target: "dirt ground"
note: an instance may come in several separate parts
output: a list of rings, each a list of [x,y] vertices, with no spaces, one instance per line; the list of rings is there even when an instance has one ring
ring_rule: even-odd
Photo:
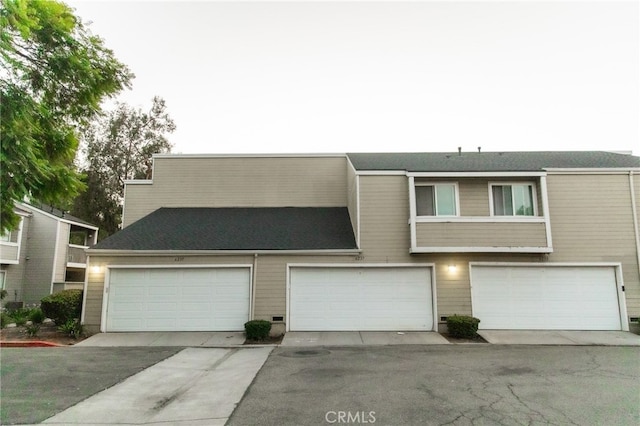
[[[37,334],[33,337],[28,336],[25,326],[13,327],[9,327],[5,328],[0,331],[0,341],[44,341],[64,345],[73,345],[85,339],[87,337],[79,337],[77,340],[59,331],[54,323],[48,322],[41,325],[40,329]]]

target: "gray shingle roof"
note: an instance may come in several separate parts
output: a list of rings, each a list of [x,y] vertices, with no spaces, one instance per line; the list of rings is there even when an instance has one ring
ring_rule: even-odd
[[[25,203],[24,204],[30,207],[32,207],[52,215],[57,217],[63,219],[81,224],[90,225],[88,226],[97,227],[97,226],[93,224],[82,219],[76,217],[70,214],[65,211],[44,203]]]
[[[284,207],[286,208],[160,208],[94,246],[93,249],[134,250],[307,250],[330,249],[353,249],[357,248],[348,212],[345,207],[311,208]]]
[[[462,152],[460,156],[458,152],[452,153],[351,153],[347,154],[352,163],[357,170],[400,170],[412,172],[474,172],[507,171],[540,171],[546,168],[640,168],[640,157],[601,151],[541,151],[539,152]]]

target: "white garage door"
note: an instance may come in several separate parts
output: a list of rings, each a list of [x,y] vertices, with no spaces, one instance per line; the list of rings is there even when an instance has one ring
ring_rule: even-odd
[[[244,329],[244,324],[249,318],[250,292],[250,268],[185,268],[111,269],[109,280],[106,331],[239,331]]]
[[[621,330],[621,322],[615,273],[614,267],[520,266],[482,266],[472,265],[471,273],[473,315],[481,320],[479,329],[516,329],[591,330]]]
[[[308,267],[303,268],[290,268],[289,325],[291,331],[346,331],[433,330],[433,300],[431,282],[431,270],[427,268],[410,267],[405,268],[379,267]]]

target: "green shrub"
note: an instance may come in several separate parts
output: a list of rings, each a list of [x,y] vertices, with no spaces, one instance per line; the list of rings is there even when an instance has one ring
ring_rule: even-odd
[[[48,296],[47,296],[41,300],[41,307],[42,311],[46,317],[52,319],[56,325],[61,326],[66,324],[71,320],[77,319],[81,316],[83,291],[81,290],[65,290]]]
[[[33,323],[26,326],[26,332],[29,337],[35,337],[39,331],[41,325],[37,323]]]
[[[271,322],[264,320],[252,320],[245,323],[244,326],[245,326],[246,338],[250,340],[265,340],[269,335],[271,328]]]
[[[29,320],[33,322],[31,323],[38,324],[42,324],[44,321],[46,317],[45,315],[40,308],[33,308],[30,313],[29,316]]]
[[[59,331],[75,339],[81,336],[83,329],[79,319],[69,319],[69,320],[57,328]]]
[[[447,317],[447,322],[448,332],[450,336],[460,338],[467,338],[471,339],[477,336],[478,325],[481,321],[477,318],[469,316],[462,316],[454,315]]]
[[[11,310],[9,311],[9,315],[13,321],[17,326],[21,326],[25,325],[29,318],[29,313],[30,315],[31,310],[26,308],[19,308],[17,309]]]
[[[7,313],[3,312],[1,313],[0,314],[0,328],[4,328],[9,324],[13,323],[13,320]]]

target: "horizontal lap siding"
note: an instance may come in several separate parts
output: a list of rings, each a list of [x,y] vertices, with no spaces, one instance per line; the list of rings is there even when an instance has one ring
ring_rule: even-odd
[[[546,239],[545,223],[508,222],[504,223],[462,223],[456,222],[448,223],[417,223],[416,226],[418,247],[543,247],[547,246]]]
[[[625,295],[629,316],[640,316],[640,276],[638,268],[631,201],[631,193],[628,175],[556,175],[550,174],[547,179],[554,252],[549,257],[549,261],[614,262],[622,262],[623,277],[625,285]],[[640,198],[640,182],[636,175],[634,180],[636,204]]]
[[[124,227],[161,207],[347,207],[347,166],[345,157],[285,158],[253,158],[247,157],[205,158],[184,157],[180,158],[156,158],[154,164],[153,184],[127,184],[124,211]]]

